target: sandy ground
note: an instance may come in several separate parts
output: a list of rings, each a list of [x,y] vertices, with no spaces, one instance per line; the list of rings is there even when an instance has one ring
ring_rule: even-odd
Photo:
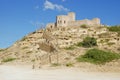
[[[81,69],[73,68],[68,68],[62,69],[64,68],[54,69],[44,69],[34,70],[29,67],[19,66],[12,66],[4,65],[0,65],[0,80],[120,80],[120,73],[110,73],[94,72],[88,72],[84,71],[86,72],[79,70]]]

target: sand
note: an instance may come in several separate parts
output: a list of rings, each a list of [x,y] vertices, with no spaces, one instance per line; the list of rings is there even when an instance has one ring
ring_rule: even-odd
[[[89,72],[83,71],[77,68],[58,68],[54,69],[56,68],[52,69],[38,69],[40,70],[33,69],[29,68],[31,67],[20,66],[16,66],[4,65],[0,65],[0,80],[120,80],[120,73],[107,73],[103,72],[105,73],[101,72]]]

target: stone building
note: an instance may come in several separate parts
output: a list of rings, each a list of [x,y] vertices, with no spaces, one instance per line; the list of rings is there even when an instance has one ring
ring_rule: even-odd
[[[99,26],[100,24],[100,19],[99,18],[95,18],[91,20],[86,19],[82,20],[76,20],[76,16],[74,12],[69,12],[68,15],[58,15],[56,18],[56,22],[55,23],[51,23],[47,24],[47,28],[61,27],[72,27],[77,26],[75,27],[85,24],[86,25],[95,26]]]

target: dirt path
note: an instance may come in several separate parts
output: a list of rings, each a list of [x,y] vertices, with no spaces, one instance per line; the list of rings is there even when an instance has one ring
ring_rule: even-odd
[[[120,73],[100,73],[94,72],[96,73],[90,72],[83,72],[79,70],[74,68],[64,69],[50,69],[52,70],[48,69],[32,70],[32,69],[25,67],[8,66],[4,65],[0,65],[0,80],[120,80]]]

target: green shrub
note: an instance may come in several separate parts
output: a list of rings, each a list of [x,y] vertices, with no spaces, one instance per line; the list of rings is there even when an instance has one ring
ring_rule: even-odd
[[[84,42],[78,42],[76,45],[76,46],[81,47],[83,43]]]
[[[97,42],[95,38],[91,37],[85,37],[87,38],[83,39],[83,42],[78,42],[76,45],[76,46],[81,47],[81,46],[86,47],[90,47],[97,46]]]
[[[16,60],[16,58],[5,58],[7,59],[3,59],[2,62],[10,62]]]
[[[107,27],[109,31],[116,32],[118,33],[118,36],[120,36],[120,25],[116,26]]]
[[[119,38],[120,36],[120,31],[118,33],[117,31]]]
[[[116,59],[120,59],[120,55],[115,53],[103,51],[98,49],[90,49],[92,50],[88,50],[85,55],[80,56],[76,59],[79,61],[86,62],[88,62],[96,64],[106,64],[104,63],[109,62]]]
[[[110,45],[109,46],[116,44],[114,42],[110,42],[106,44]]]
[[[35,62],[35,59],[32,59],[31,62]]]
[[[83,28],[87,28],[87,25],[84,24],[79,27]]]
[[[0,52],[4,51],[4,49],[0,49]]]
[[[84,47],[88,47],[97,46],[97,42],[95,38],[91,37],[87,37],[83,40],[82,45]]]
[[[112,26],[110,27],[106,27],[110,30],[108,31],[116,32],[120,32],[120,26]]]
[[[57,63],[52,63],[52,67],[56,67],[61,65]]]
[[[71,63],[67,63],[66,66],[68,67],[72,67],[74,65]]]

